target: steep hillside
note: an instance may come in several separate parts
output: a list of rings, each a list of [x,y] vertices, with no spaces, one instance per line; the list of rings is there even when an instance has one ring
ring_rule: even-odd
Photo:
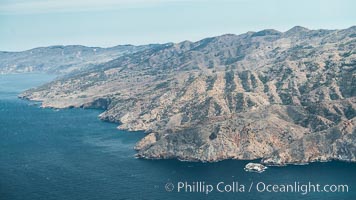
[[[184,160],[215,161],[226,159],[255,159],[262,158],[264,162],[272,164],[299,163],[314,161],[335,159],[349,161],[356,161],[356,133],[355,129],[356,89],[356,26],[341,30],[311,30],[301,27],[295,27],[285,32],[266,30],[238,35],[229,34],[205,39],[195,42],[186,41],[176,44],[165,44],[127,55],[82,72],[76,73],[38,88],[24,92],[20,97],[42,101],[44,107],[66,108],[71,107],[92,107],[106,109],[99,118],[120,123],[119,128],[133,131],[144,130],[148,134],[136,146],[139,157],[150,158],[176,158]]]

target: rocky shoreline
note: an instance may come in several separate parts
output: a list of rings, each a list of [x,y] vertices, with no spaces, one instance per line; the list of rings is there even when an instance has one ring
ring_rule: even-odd
[[[136,144],[134,148],[138,153],[134,156],[138,158],[149,159],[176,159],[181,161],[198,162],[217,162],[229,159],[246,160],[252,160],[261,159],[260,163],[269,166],[280,166],[293,165],[308,164],[314,162],[328,162],[334,160],[342,161],[347,162],[356,162],[356,160],[354,157],[350,159],[348,158],[336,157],[332,155],[318,155],[314,157],[309,157],[309,159],[298,160],[292,159],[296,157],[285,158],[279,157],[280,155],[276,154],[272,154],[273,156],[268,157],[248,156],[244,155],[240,157],[235,155],[231,156],[222,156],[214,158],[205,158],[199,157],[193,154],[185,155],[173,155],[158,153],[151,153],[147,154],[146,150],[151,148],[158,140],[161,140],[162,134],[155,132],[150,132],[153,130],[135,129],[126,129],[120,128],[121,125],[117,128],[130,131],[146,131],[146,136]],[[91,108],[104,110],[108,108],[104,105],[100,105],[96,102],[99,102],[94,100],[93,105],[87,104],[79,106],[74,106],[62,107],[54,105],[48,104],[40,106],[43,108],[63,109],[74,108]],[[344,122],[344,126],[338,129],[338,131],[344,131],[348,130],[350,131],[342,134],[355,134],[355,118],[351,121]],[[122,124],[121,122],[108,117],[103,118],[102,115],[98,115],[100,119],[109,122]],[[32,101],[43,102],[39,99],[31,99],[23,95],[19,95],[19,98],[26,99]],[[251,123],[247,125],[251,127]],[[246,125],[242,129],[246,129]],[[169,136],[167,134],[162,137]],[[288,150],[294,150],[292,149],[285,149]]]
[[[355,36],[356,27],[342,30],[311,30],[301,27],[295,27],[287,31],[266,30],[238,35],[229,34],[194,42],[185,41],[177,44],[169,43],[121,57],[81,73],[76,73],[37,88],[26,91],[19,97],[42,102],[42,107],[65,108],[77,107],[104,109],[99,119],[120,123],[118,128],[130,131],[144,131],[148,134],[136,144],[137,156],[141,158],[156,159],[168,159],[173,158],[190,161],[213,162],[228,159],[253,160],[262,158],[262,163],[269,165],[280,165],[335,160],[356,162],[356,92],[355,88],[356,72]]]

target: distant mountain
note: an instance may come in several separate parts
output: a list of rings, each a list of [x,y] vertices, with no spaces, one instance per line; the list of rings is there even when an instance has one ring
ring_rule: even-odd
[[[0,74],[11,73],[39,72],[43,72],[57,74],[63,74],[78,70],[82,70],[88,67],[102,63],[104,63],[124,55],[147,49],[155,45],[134,46],[132,45],[122,45],[109,48],[91,47],[76,45],[71,45],[67,46],[56,46],[42,47],[20,52],[8,52],[0,51]]]
[[[197,42],[184,41],[180,43],[160,45],[120,57],[99,66],[71,74],[67,77],[25,92],[20,97],[41,101],[44,107],[66,108],[71,107],[89,107],[106,109],[99,118],[120,123],[119,128],[133,131],[144,130],[148,135],[135,145],[140,158],[177,158],[182,160],[215,161],[226,159],[255,159],[262,158],[265,163],[279,164],[331,160],[356,161],[356,111],[356,26],[342,30],[311,30],[301,27],[295,27],[286,32],[267,30],[236,35],[230,34],[204,39]]]

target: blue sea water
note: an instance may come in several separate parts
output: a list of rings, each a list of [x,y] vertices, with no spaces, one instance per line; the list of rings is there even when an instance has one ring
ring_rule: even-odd
[[[243,170],[244,165],[249,161],[237,161],[231,160],[214,163],[202,163],[182,162],[174,160],[144,160],[134,158],[133,146],[145,134],[141,132],[131,132],[116,130],[116,124],[101,121],[96,117],[100,114],[101,110],[68,109],[60,110],[39,108],[39,105],[33,102],[18,99],[17,95],[22,91],[49,81],[55,77],[42,74],[15,74],[11,75],[0,75],[0,200],[100,200],[139,199],[252,199],[260,200],[269,199],[335,199],[339,200],[356,199],[356,164],[340,162],[317,163],[301,166],[271,167],[263,173],[250,173]],[[303,195],[302,192],[257,192],[256,185],[261,182],[267,184],[301,184],[340,185],[348,185],[348,192],[312,192]],[[199,181],[203,186],[212,185],[215,189],[207,195],[203,192],[189,192],[189,188],[177,191],[178,182],[192,184]],[[218,192],[215,187],[220,181],[229,184],[233,182],[246,186],[244,192]],[[170,192],[164,187],[168,182],[167,189],[174,189]],[[252,182],[252,190],[248,192]]]

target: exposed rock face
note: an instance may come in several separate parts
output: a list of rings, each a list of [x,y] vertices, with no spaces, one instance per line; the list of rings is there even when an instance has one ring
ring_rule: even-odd
[[[268,168],[263,165],[258,163],[248,163],[245,167],[244,169],[245,171],[254,172],[262,173],[263,172]]]
[[[194,42],[185,41],[177,44],[165,44],[125,56],[86,71],[70,75],[65,78],[23,93],[20,97],[42,101],[42,106],[59,108],[74,107],[98,107],[106,109],[99,118],[120,123],[119,128],[132,131],[143,130],[149,133],[136,147],[139,157],[150,158],[176,158],[184,160],[205,161],[216,161],[226,159],[255,159],[262,158],[264,163],[273,164],[300,163],[335,159],[347,161],[356,161],[356,133],[355,129],[356,89],[355,77],[356,73],[356,27],[342,30],[311,30],[301,27],[296,27],[284,33],[273,30],[267,30],[239,35],[225,35]]]

